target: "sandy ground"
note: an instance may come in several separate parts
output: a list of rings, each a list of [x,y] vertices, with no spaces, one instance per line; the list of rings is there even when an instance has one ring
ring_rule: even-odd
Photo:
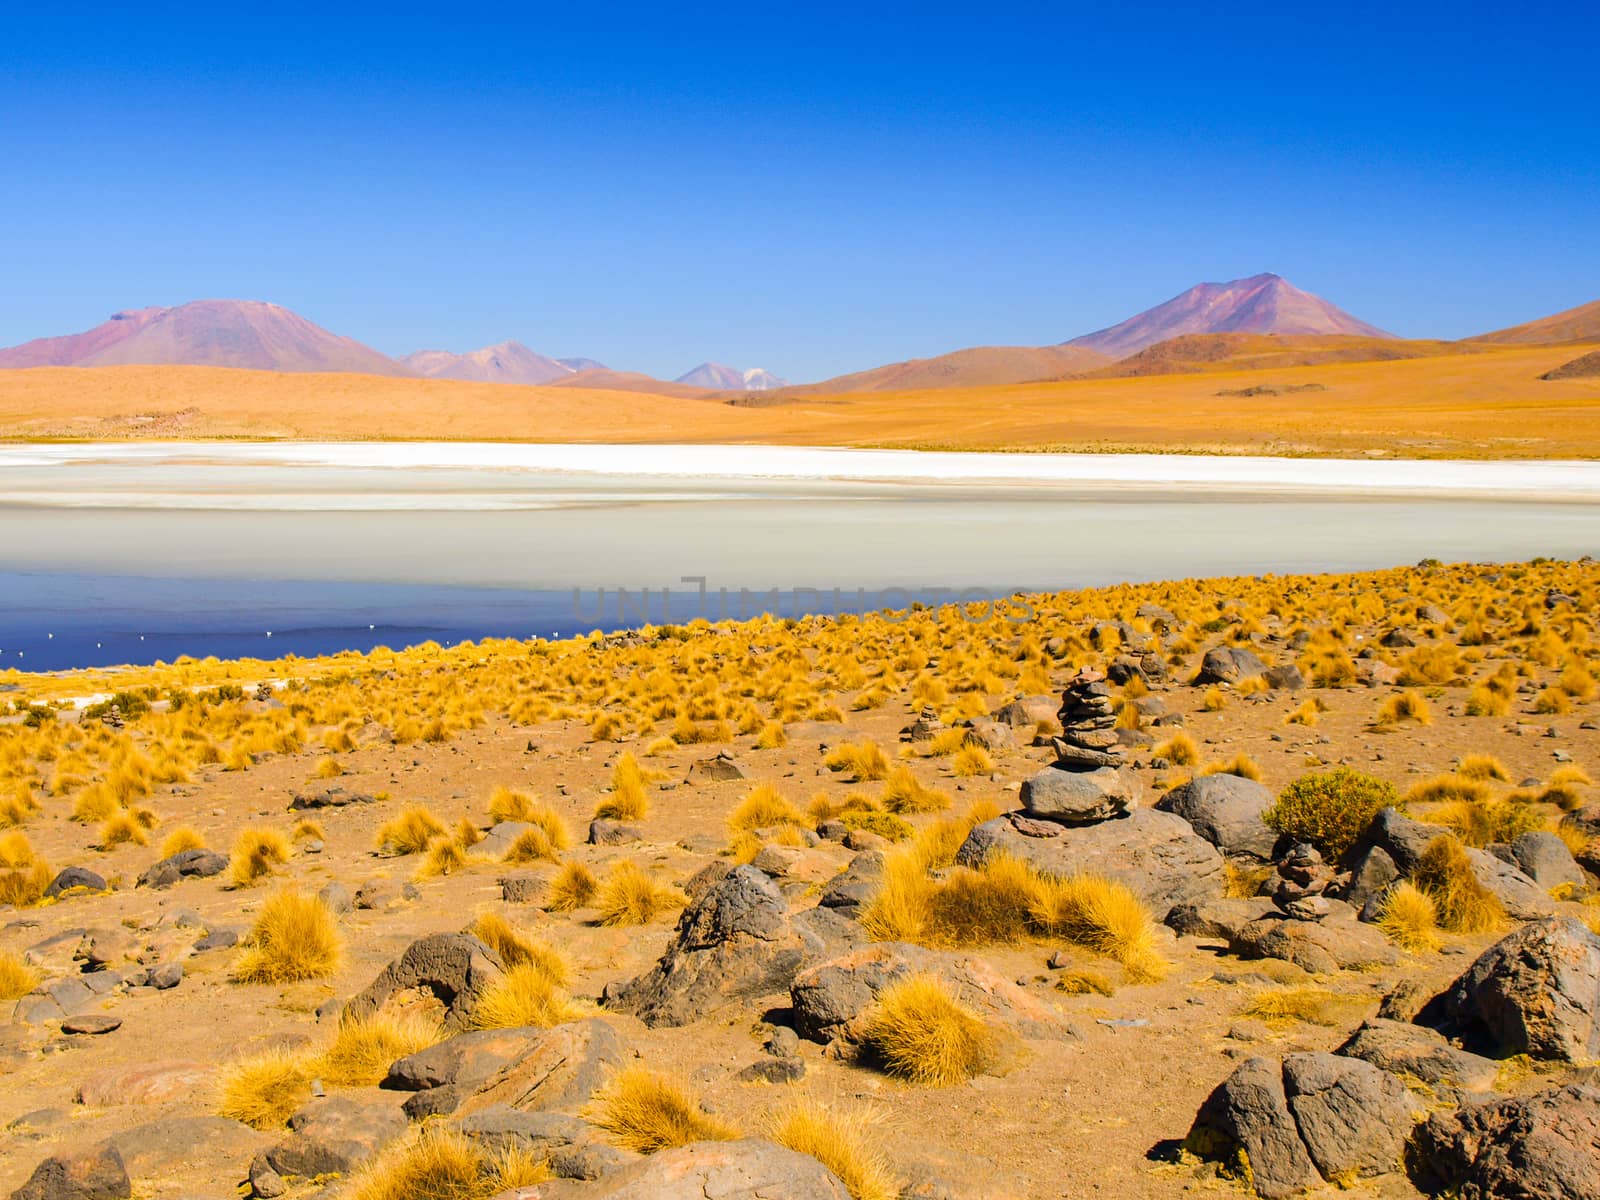
[[[1138,1200],[1231,1187],[1159,1159],[1160,1144],[1183,1136],[1198,1104],[1244,1055],[1333,1048],[1397,979],[1445,982],[1491,939],[1452,937],[1445,955],[1407,959],[1396,969],[1321,981],[1361,999],[1339,1029],[1297,1024],[1271,1031],[1238,1017],[1248,998],[1268,977],[1297,978],[1295,969],[1235,962],[1203,941],[1171,944],[1175,973],[1160,985],[1123,987],[1113,998],[1064,996],[1049,988],[1048,944],[983,951],[1070,1022],[1075,1037],[1031,1044],[1011,1073],[952,1088],[917,1089],[829,1059],[806,1043],[807,1092],[878,1107],[889,1121],[891,1154],[901,1170],[932,1166],[967,1197],[1114,1197]],[[271,1045],[322,1041],[330,1032],[312,1013],[321,1002],[354,994],[415,936],[464,926],[479,907],[504,911],[493,864],[420,884],[420,899],[344,918],[349,959],[333,979],[284,988],[239,986],[228,981],[232,950],[190,958],[183,986],[166,994],[142,989],[105,1003],[126,1024],[101,1038],[64,1038],[51,1027],[0,1026],[0,1128],[36,1110],[55,1110],[32,1130],[0,1138],[0,1191],[16,1186],[52,1149],[89,1142],[164,1114],[208,1112],[216,1101],[209,1081],[167,1105],[90,1108],[74,1103],[75,1088],[99,1069],[178,1058],[214,1065]],[[423,802],[448,823],[466,816],[483,823],[488,792],[498,783],[522,787],[552,801],[581,830],[619,752],[569,721],[524,729],[496,719],[443,745],[376,746],[341,756],[350,773],[337,783],[353,790],[391,790],[393,802],[318,814],[329,836],[321,854],[296,854],[283,876],[312,890],[335,878],[353,889],[368,879],[406,882],[416,861],[378,859],[372,852],[374,831],[403,804]],[[1498,754],[1515,779],[1548,775],[1559,747],[1600,766],[1596,734],[1578,729],[1593,703],[1562,717],[1464,718],[1457,695],[1436,705],[1437,723],[1383,734],[1368,729],[1381,694],[1362,688],[1319,691],[1330,707],[1315,730],[1281,723],[1301,696],[1238,697],[1222,712],[1200,712],[1200,689],[1175,686],[1163,692],[1210,759],[1247,752],[1277,788],[1317,762],[1347,762],[1405,785],[1470,751]],[[154,847],[85,854],[82,833],[57,806],[27,829],[38,849],[56,863],[82,862],[124,883],[111,894],[0,916],[0,945],[19,950],[82,927],[148,926],[181,909],[196,910],[208,925],[245,926],[267,892],[222,890],[216,881],[187,881],[164,893],[131,889],[132,878],[157,857]],[[629,1017],[611,1017],[648,1064],[689,1076],[716,1111],[752,1127],[784,1096],[784,1088],[735,1082],[734,1072],[760,1057],[756,1030],[762,1011],[787,1002],[781,994],[681,1029],[648,1030]],[[666,770],[640,847],[577,849],[572,857],[599,865],[626,854],[680,881],[713,858],[697,847],[725,840],[724,818],[751,785],[683,783],[706,747],[684,747],[646,763]],[[311,786],[316,753],[271,758],[247,773],[206,772],[151,798],[165,828],[190,823],[220,848],[248,823],[287,827],[289,796]],[[642,930],[603,930],[585,913],[557,917],[520,905],[509,916],[567,948],[582,969],[577,994],[593,999],[607,982],[634,976],[654,961],[670,934],[667,920]],[[735,748],[751,780],[770,780],[798,801],[820,790],[837,797],[851,788],[822,768],[814,736],[775,750],[755,750],[744,737]],[[953,792],[958,807],[981,795],[1013,808],[1017,783],[1047,762],[1049,751],[1023,747],[1001,756],[995,780],[954,780],[940,759],[915,762],[918,778]],[[226,1196],[245,1165],[241,1158],[140,1181],[141,1197]],[[849,715],[849,732],[892,745],[910,710],[894,702],[883,710]],[[1352,1189],[1357,1195],[1411,1195],[1408,1184],[1394,1178]],[[825,845],[818,878],[846,862],[848,851]],[[1101,1020],[1147,1021],[1136,1027],[1106,1025]]]

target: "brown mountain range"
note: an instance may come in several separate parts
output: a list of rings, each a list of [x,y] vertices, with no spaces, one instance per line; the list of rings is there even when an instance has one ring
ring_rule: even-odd
[[[519,342],[512,340],[462,354],[433,350],[418,351],[404,356],[398,361],[411,370],[426,377],[468,381],[536,385],[555,382],[575,373],[575,368],[535,352]]]
[[[1571,342],[1600,341],[1600,299],[1552,315],[1512,327],[1476,336],[1468,341],[1494,344],[1555,344]]]

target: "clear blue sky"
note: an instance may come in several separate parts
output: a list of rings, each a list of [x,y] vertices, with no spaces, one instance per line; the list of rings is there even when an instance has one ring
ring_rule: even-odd
[[[1053,343],[1124,318],[1193,284],[1273,270],[1384,328],[1412,336],[1464,336],[1600,298],[1600,21],[1593,3],[1490,5],[1014,5],[387,5],[371,8],[324,4],[10,4],[0,41],[0,345],[90,327],[118,308],[219,296],[270,299],[392,354],[425,347],[464,350],[514,336],[538,350],[672,376],[707,358],[803,380],[978,343]]]

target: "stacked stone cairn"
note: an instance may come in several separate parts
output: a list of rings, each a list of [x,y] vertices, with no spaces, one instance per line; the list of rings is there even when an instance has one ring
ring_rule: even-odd
[[[1023,783],[1020,796],[1024,812],[1013,816],[1013,826],[1032,836],[1050,836],[1049,829],[1032,829],[1030,821],[1053,822],[1057,833],[1060,825],[1084,826],[1126,816],[1138,807],[1142,790],[1136,777],[1119,770],[1123,751],[1117,739],[1115,710],[1110,689],[1100,671],[1082,668],[1065,690],[1059,716],[1064,734],[1053,741],[1059,761]]]
[[[1299,920],[1320,920],[1329,915],[1333,908],[1324,893],[1338,880],[1335,870],[1323,861],[1321,854],[1311,844],[1294,845],[1277,865],[1278,882],[1272,894],[1273,903],[1288,917]]]

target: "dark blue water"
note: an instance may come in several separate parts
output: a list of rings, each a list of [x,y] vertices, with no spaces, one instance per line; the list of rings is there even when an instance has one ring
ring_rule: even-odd
[[[714,590],[702,596],[697,589],[528,590],[375,583],[163,579],[74,574],[0,572],[0,670],[46,671],[125,664],[147,665],[183,657],[254,658],[314,657],[385,647],[400,649],[430,641],[448,645],[491,638],[553,638],[694,620],[749,619],[768,612],[783,616],[903,609],[913,602],[935,604],[955,599],[956,592],[885,590],[796,591]],[[981,589],[966,589],[959,597],[970,600],[991,598]]]

